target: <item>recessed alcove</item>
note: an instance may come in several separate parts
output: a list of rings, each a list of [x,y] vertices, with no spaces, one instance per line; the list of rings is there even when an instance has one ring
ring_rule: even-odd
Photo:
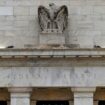
[[[94,95],[94,99],[98,101],[103,101],[101,100],[105,101],[105,87],[98,87],[96,90],[95,94]],[[102,103],[104,102],[99,102]]]
[[[58,105],[62,104],[60,103],[63,102],[63,105],[67,105],[69,103],[65,101],[69,101],[73,100],[73,95],[70,88],[34,88],[32,93],[31,100],[35,100],[40,101],[36,104],[39,105],[45,102],[46,104],[50,103],[50,102],[55,104],[58,103],[57,105]]]

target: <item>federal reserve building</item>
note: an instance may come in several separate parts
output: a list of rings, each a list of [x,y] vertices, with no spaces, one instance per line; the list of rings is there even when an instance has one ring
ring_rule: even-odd
[[[105,0],[0,0],[0,105],[105,105]]]

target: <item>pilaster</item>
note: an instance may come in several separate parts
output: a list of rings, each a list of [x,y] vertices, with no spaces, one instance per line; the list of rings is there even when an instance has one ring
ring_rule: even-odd
[[[32,90],[32,88],[9,88],[8,90],[10,93],[10,99],[11,97],[10,101],[10,105],[30,105],[30,98]]]
[[[93,105],[93,96],[96,89],[97,88],[92,88],[94,87],[90,88],[73,88],[71,89],[74,94],[74,105]]]

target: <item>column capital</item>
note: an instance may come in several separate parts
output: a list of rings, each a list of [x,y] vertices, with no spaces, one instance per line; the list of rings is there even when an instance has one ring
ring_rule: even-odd
[[[32,92],[32,88],[19,87],[11,87],[13,88],[8,88],[8,91],[12,93],[28,93]]]
[[[76,93],[82,92],[83,94],[83,92],[87,93],[85,92],[90,93],[92,93],[96,91],[96,87],[75,87],[71,88],[72,93],[73,92],[78,92]]]

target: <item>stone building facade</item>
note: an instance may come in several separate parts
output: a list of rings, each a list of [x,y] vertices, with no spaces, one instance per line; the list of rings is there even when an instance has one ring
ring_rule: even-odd
[[[105,48],[104,50],[105,44],[105,1],[103,0],[0,0],[0,104],[7,105],[49,105],[54,102],[56,103],[53,105],[101,105],[105,104]],[[40,29],[38,21],[38,6],[42,5],[48,8],[49,3],[53,3],[52,2],[58,6],[66,5],[68,9],[68,27],[65,33],[61,34],[55,33],[50,33],[52,34],[46,33],[42,34],[39,29]]]

